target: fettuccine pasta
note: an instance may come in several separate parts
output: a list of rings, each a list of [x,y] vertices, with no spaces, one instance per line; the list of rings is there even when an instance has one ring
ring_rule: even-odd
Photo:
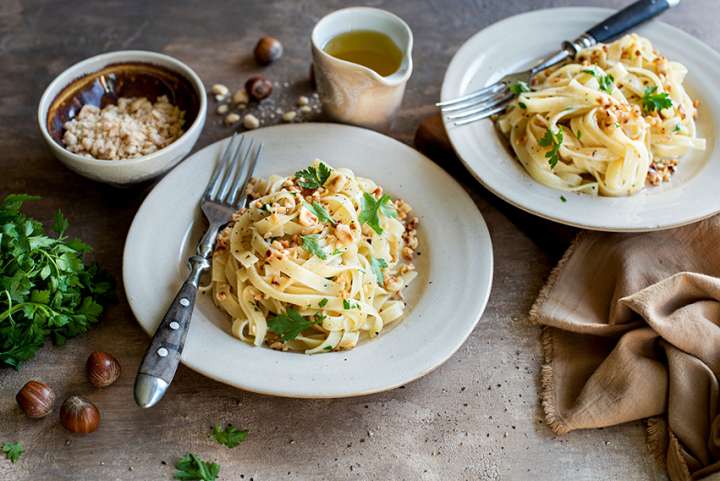
[[[316,159],[312,166],[289,177],[271,176],[266,180],[252,180],[249,193],[253,200],[234,215],[233,220],[219,236],[213,256],[211,285],[214,302],[232,318],[232,333],[239,339],[257,346],[265,344],[274,349],[297,351],[312,354],[355,347],[362,336],[372,338],[380,334],[387,325],[401,318],[405,309],[402,291],[417,276],[411,261],[418,243],[415,231],[417,219],[410,216],[411,207],[401,200],[392,200],[373,180],[357,177],[349,169],[333,169]]]
[[[520,162],[531,176],[540,183],[557,189],[609,196],[625,196],[635,194],[647,184],[656,185],[669,180],[681,157],[691,149],[705,150],[705,140],[697,137],[695,122],[696,106],[683,87],[687,69],[679,63],[669,61],[655,50],[647,39],[631,34],[609,44],[600,44],[580,52],[575,60],[537,75],[533,80],[532,90],[523,84],[513,85],[511,89],[519,94],[498,121],[499,128],[507,137]]]

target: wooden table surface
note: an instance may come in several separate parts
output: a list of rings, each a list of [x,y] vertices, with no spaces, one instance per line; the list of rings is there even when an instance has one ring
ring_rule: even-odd
[[[570,229],[526,215],[483,190],[450,155],[439,158],[472,196],[488,224],[494,244],[495,265],[494,284],[488,307],[468,341],[446,364],[424,378],[394,391],[358,398],[314,401],[275,398],[239,391],[181,367],[166,398],[152,410],[137,409],[132,400],[133,377],[148,340],[132,316],[121,288],[121,263],[124,238],[135,212],[152,185],[116,189],[90,181],[65,169],[48,153],[36,127],[36,109],[40,94],[53,77],[71,64],[100,52],[123,49],[148,49],[172,54],[195,68],[207,86],[219,81],[235,89],[257,70],[249,55],[258,36],[269,33],[283,40],[286,51],[281,61],[261,71],[282,86],[274,97],[277,107],[290,107],[297,94],[308,92],[309,32],[319,17],[346,4],[341,1],[188,2],[171,0],[83,2],[77,1],[3,0],[0,10],[0,194],[25,192],[42,195],[44,200],[28,207],[29,213],[48,222],[57,207],[72,221],[71,233],[94,245],[98,261],[115,274],[120,300],[90,333],[59,347],[49,345],[18,371],[0,369],[0,442],[20,440],[28,450],[16,465],[0,459],[0,479],[24,481],[169,480],[178,457],[189,451],[220,462],[222,480],[330,480],[373,479],[404,480],[550,480],[663,479],[663,474],[646,452],[641,423],[557,437],[544,425],[536,396],[540,355],[537,329],[529,325],[525,316],[543,281],[576,232]],[[464,40],[487,25],[525,10],[573,4],[620,7],[627,0],[462,0],[372,1],[368,3],[396,12],[408,22],[415,33],[415,68],[393,136],[410,144],[419,119],[433,112],[446,66]],[[30,378],[41,378],[53,386],[61,399],[76,392],[96,402],[103,414],[98,432],[84,437],[69,434],[58,424],[56,413],[40,421],[27,420],[16,408],[14,393]],[[720,35],[714,23],[720,15],[718,0],[692,0],[662,18],[720,50]],[[83,368],[88,352],[107,349],[119,358],[124,372],[117,384],[102,391],[91,388],[84,379]],[[249,429],[248,441],[229,451],[208,438],[209,427],[219,420]],[[229,134],[220,118],[211,112],[196,150]]]

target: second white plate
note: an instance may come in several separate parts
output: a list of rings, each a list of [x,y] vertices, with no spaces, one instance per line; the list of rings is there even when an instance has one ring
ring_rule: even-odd
[[[497,195],[515,206],[542,217],[562,223],[594,230],[631,232],[657,230],[680,226],[701,220],[720,211],[720,197],[717,193],[720,168],[715,134],[717,122],[720,118],[720,90],[714,87],[720,77],[720,54],[681,30],[660,22],[651,22],[635,30],[639,35],[647,37],[660,52],[670,59],[684,64],[689,70],[686,82],[687,90],[693,98],[700,100],[698,127],[699,136],[707,138],[707,151],[693,153],[682,159],[677,172],[670,183],[660,187],[646,189],[631,197],[614,198],[568,193],[552,189],[533,180],[505,146],[490,119],[459,127],[445,124],[450,139],[456,151],[467,167],[482,184]],[[448,100],[493,83],[507,73],[524,69],[545,55],[558,49],[562,41],[574,38],[611,14],[612,10],[597,8],[562,8],[535,11],[508,18],[481,31],[463,45],[450,63],[442,88],[442,100]]]
[[[408,201],[419,218],[418,236],[420,243],[416,264],[419,275],[407,291],[408,307],[404,318],[377,338],[360,344],[351,351],[326,353],[311,356],[250,346],[230,335],[230,319],[213,305],[208,296],[199,295],[182,358],[183,363],[209,377],[246,390],[282,396],[316,398],[362,395],[393,388],[423,376],[447,360],[463,343],[479,320],[489,296],[492,277],[492,249],[489,233],[481,215],[468,195],[449,175],[421,154],[396,140],[365,129],[334,124],[300,124],[264,128],[244,134],[264,143],[264,155],[255,175],[262,177],[274,174],[288,175],[308,166],[314,158],[319,158],[333,166],[350,168],[358,175],[373,179],[391,195]],[[154,332],[168,305],[187,274],[186,261],[205,227],[197,206],[223,142],[217,142],[191,156],[163,179],[147,197],[135,217],[126,241],[123,264],[123,278],[128,301],[141,326],[149,333]]]

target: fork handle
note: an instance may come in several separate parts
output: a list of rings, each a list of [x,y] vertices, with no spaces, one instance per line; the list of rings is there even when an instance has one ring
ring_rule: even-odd
[[[147,408],[156,404],[164,395],[174,376],[180,361],[195,303],[201,274],[211,266],[206,256],[196,255],[189,259],[191,271],[186,281],[184,282],[158,327],[139,367],[135,382],[134,393],[135,401],[140,407]]]
[[[599,24],[590,29],[587,33],[593,37],[598,42],[605,42],[614,38],[624,33],[642,23],[649,20],[662,13],[669,8],[678,4],[680,0],[639,0],[620,11]]]
[[[627,7],[619,11],[593,27],[572,42],[565,42],[563,45],[564,49],[575,55],[581,50],[592,46],[596,44],[609,41],[625,33],[635,27],[657,16],[670,8],[679,4],[680,0],[638,0]]]

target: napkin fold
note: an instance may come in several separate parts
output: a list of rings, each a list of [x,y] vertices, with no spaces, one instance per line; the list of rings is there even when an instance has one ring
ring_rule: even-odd
[[[720,423],[719,408],[720,342],[720,215],[696,224],[667,231],[639,234],[581,233],[558,264],[530,312],[531,321],[541,325],[545,360],[542,370],[542,402],[547,421],[552,430],[560,434],[577,429],[605,427],[639,419],[648,419],[648,441],[651,452],[664,462],[672,481],[720,479]]]

